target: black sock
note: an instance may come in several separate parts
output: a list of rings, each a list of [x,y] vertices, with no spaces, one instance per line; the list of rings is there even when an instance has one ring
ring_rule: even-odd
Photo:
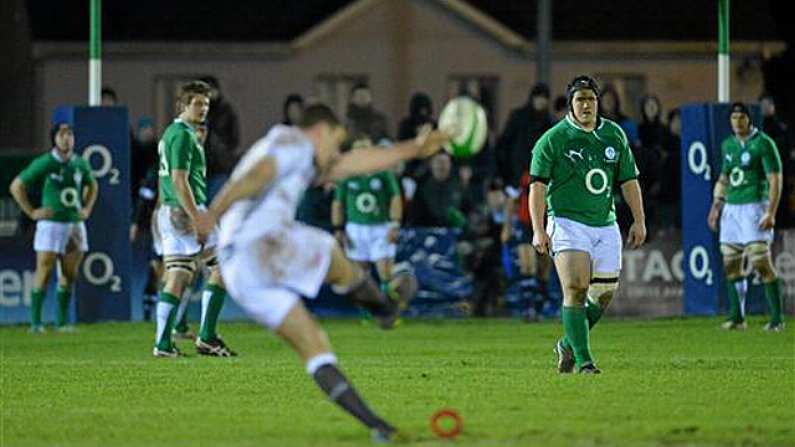
[[[390,316],[395,310],[396,303],[392,302],[378,287],[375,283],[373,279],[368,276],[358,285],[353,288],[349,293],[349,297],[353,302],[369,311],[376,316]]]
[[[328,395],[330,399],[369,428],[374,428],[384,432],[391,432],[396,429],[384,421],[373,413],[360,397],[356,391],[341,372],[333,364],[325,364],[320,367],[314,372],[313,377],[318,386]]]

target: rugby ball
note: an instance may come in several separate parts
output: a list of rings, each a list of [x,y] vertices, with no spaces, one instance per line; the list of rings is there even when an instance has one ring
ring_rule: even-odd
[[[474,100],[465,96],[459,96],[449,101],[444,107],[439,118],[439,128],[451,135],[451,139],[443,145],[445,150],[455,157],[467,158],[476,154],[483,148],[488,132],[485,110]]]

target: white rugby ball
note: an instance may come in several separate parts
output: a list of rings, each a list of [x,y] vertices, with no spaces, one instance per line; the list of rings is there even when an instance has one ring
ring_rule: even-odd
[[[488,128],[485,111],[481,105],[471,98],[464,96],[459,96],[449,101],[444,107],[439,118],[439,128],[449,133],[451,138],[444,146],[445,150],[455,157],[467,158],[476,154],[483,148],[488,132]]]

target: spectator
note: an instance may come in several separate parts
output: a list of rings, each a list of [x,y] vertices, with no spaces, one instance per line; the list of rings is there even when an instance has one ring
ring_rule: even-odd
[[[460,209],[463,197],[460,187],[457,182],[452,176],[452,162],[450,156],[444,152],[440,152],[432,157],[429,162],[431,175],[426,178],[420,183],[412,200],[409,204],[407,220],[409,225],[424,227],[451,227],[464,228],[466,219]]]
[[[532,148],[539,137],[553,125],[553,120],[549,112],[549,89],[546,84],[538,83],[532,89],[525,105],[512,111],[505,128],[496,145],[496,155],[498,175],[502,178],[506,185],[518,187],[522,173],[529,167]]]
[[[664,161],[663,147],[667,131],[661,119],[661,106],[659,100],[656,96],[650,95],[641,99],[641,123],[638,130],[640,145],[635,147],[635,156],[640,175],[641,183],[650,203],[657,203],[662,192],[664,179],[669,175],[666,171],[662,170]],[[648,236],[653,238],[658,222],[658,207],[647,207],[647,221],[650,225]]]
[[[132,148],[131,153],[131,180],[130,184],[133,195],[135,198],[138,189],[144,181],[148,171],[154,168],[157,163],[158,155],[158,144],[153,119],[144,116],[139,118],[135,135],[131,143]]]
[[[237,161],[238,156],[237,152],[240,140],[239,120],[236,113],[231,105],[224,97],[218,79],[212,75],[200,79],[210,85],[211,89],[210,106],[206,121],[208,132],[207,141],[204,147],[207,160],[208,192],[212,196],[228,174]]]
[[[602,116],[616,122],[624,131],[631,147],[637,147],[639,144],[638,130],[636,122],[629,118],[622,112],[620,100],[618,93],[612,85],[607,84],[599,97],[599,111]]]
[[[664,228],[672,227],[681,229],[681,164],[680,160],[681,146],[681,118],[679,109],[672,109],[667,116],[667,131],[662,153],[662,172],[665,173],[664,185],[658,197],[660,224]]]
[[[355,135],[364,134],[369,136],[373,142],[377,142],[385,138],[389,138],[387,122],[385,115],[374,108],[372,104],[372,93],[368,85],[362,83],[358,83],[352,88],[350,101],[347,114],[348,124],[351,135]]]
[[[554,104],[554,118],[555,122],[557,122],[564,118],[568,112],[568,103],[567,99],[565,95],[560,95],[555,98]]]
[[[426,93],[418,92],[411,97],[409,108],[409,115],[400,122],[398,132],[398,140],[401,141],[416,137],[420,128],[425,125],[430,125],[435,129],[436,123],[433,117],[433,106],[430,98]]]
[[[638,134],[641,146],[648,149],[661,149],[664,143],[665,135],[667,130],[661,119],[661,105],[659,100],[655,95],[650,95],[644,97],[641,101],[641,123],[638,128]]]
[[[774,140],[779,151],[783,169],[782,176],[783,181],[782,190],[782,199],[779,206],[776,218],[776,223],[785,227],[792,227],[795,223],[795,147],[791,144],[789,125],[776,116],[776,107],[774,98],[768,94],[763,94],[759,100],[763,115],[762,130]]]
[[[500,232],[503,220],[502,205],[504,201],[503,186],[500,178],[494,178],[488,184],[488,190],[481,194],[486,196],[476,208],[472,209],[467,215],[468,219],[467,231],[461,239],[458,248],[465,271],[469,272],[474,278],[474,291],[470,299],[475,316],[494,316],[498,308],[500,298],[503,293],[505,284],[500,253],[501,249],[500,238]]]
[[[114,106],[118,105],[118,97],[114,89],[106,86],[101,89],[101,106]]]
[[[433,117],[433,106],[430,98],[426,93],[418,92],[412,96],[409,107],[409,115],[400,122],[398,129],[398,140],[400,141],[415,138],[419,129],[426,125],[436,128],[436,123]],[[407,163],[404,171],[407,181],[411,181],[415,182],[427,174],[427,166],[424,160],[412,160]]]
[[[283,104],[283,118],[282,123],[286,125],[293,126],[297,125],[301,120],[303,116],[304,104],[304,99],[299,95],[294,93],[289,95],[288,95]]]

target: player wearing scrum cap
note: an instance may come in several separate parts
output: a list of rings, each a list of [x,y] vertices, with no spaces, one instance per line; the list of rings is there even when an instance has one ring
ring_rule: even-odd
[[[720,326],[727,330],[746,328],[744,307],[746,284],[742,271],[742,260],[744,255],[761,276],[769,308],[770,320],[763,329],[776,332],[783,330],[782,310],[783,300],[782,284],[776,272],[771,258],[770,247],[774,234],[775,218],[781,195],[782,179],[782,165],[776,145],[770,137],[753,125],[747,108],[743,103],[737,102],[731,105],[730,120],[733,134],[723,141],[721,147],[721,173],[714,189],[712,206],[708,216],[708,224],[713,231],[720,229],[720,247],[726,273],[729,308],[729,319]]]
[[[559,372],[600,373],[592,358],[589,342],[589,332],[598,321],[617,289],[621,263],[622,240],[616,218],[613,196],[614,185],[620,185],[624,197],[631,209],[634,221],[628,231],[628,244],[634,248],[640,246],[646,238],[645,217],[635,161],[626,136],[617,123],[599,116],[599,90],[595,81],[587,76],[578,76],[567,87],[569,114],[543,135],[534,147],[530,171],[532,181],[529,199],[533,228],[533,245],[539,253],[551,253],[560,278],[563,294],[563,306],[561,312],[565,335],[556,345]],[[544,228],[545,211],[549,215],[546,232]]]
[[[67,323],[72,287],[77,277],[81,260],[88,247],[88,242],[85,222],[91,214],[98,195],[98,186],[87,161],[74,153],[75,140],[71,125],[67,123],[55,123],[50,134],[53,146],[50,151],[37,157],[15,178],[10,186],[10,192],[22,211],[31,219],[37,221],[34,245],[36,253],[36,269],[31,296],[31,333],[45,332],[41,319],[42,307],[50,277],[58,264],[58,276],[56,328],[61,331],[73,330]],[[38,208],[29,200],[28,193],[32,188],[41,188],[41,203]]]

